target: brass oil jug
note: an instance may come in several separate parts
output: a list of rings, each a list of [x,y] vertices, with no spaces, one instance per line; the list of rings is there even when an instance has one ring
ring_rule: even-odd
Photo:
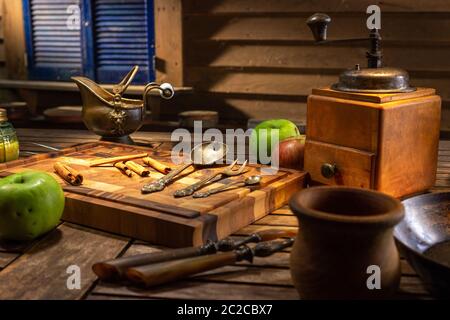
[[[158,84],[154,82],[149,83],[145,87],[142,100],[129,99],[122,96],[132,81],[138,70],[138,66],[134,66],[121,82],[113,86],[112,93],[104,89],[100,85],[89,79],[84,77],[73,77],[72,79],[77,85],[80,91],[83,104],[82,114],[83,120],[88,129],[101,136],[101,140],[110,141],[128,144],[134,144],[129,135],[135,132],[142,126],[146,113],[148,100],[147,97],[150,91],[156,90],[160,92],[160,96],[165,99],[171,99],[174,95],[174,88],[168,83]],[[151,110],[150,105],[147,109]]]

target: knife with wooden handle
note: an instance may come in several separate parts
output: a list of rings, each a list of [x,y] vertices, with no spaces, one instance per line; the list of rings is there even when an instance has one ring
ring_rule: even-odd
[[[195,274],[232,264],[239,261],[245,260],[252,262],[254,256],[262,257],[266,257],[285,248],[289,247],[294,243],[294,238],[289,238],[281,241],[272,241],[259,243],[252,249],[245,245],[233,251],[225,252],[197,257],[183,259],[130,268],[125,273],[126,278],[135,284],[146,287],[150,287],[159,285],[182,279]]]
[[[204,246],[182,248],[176,249],[171,249],[159,252],[141,254],[119,258],[101,262],[95,263],[92,268],[93,272],[102,280],[118,280],[122,278],[127,268],[180,259],[205,255],[216,253],[218,251],[230,251],[246,244],[272,240],[285,237],[292,237],[296,235],[296,231],[288,230],[269,229],[253,234],[238,241],[227,238],[216,242],[208,241]]]
[[[127,268],[137,266],[168,261],[176,259],[180,259],[214,253],[217,251],[214,243],[210,241],[204,245],[199,247],[191,247],[167,250],[159,252],[147,253],[136,255],[123,257],[116,259],[95,263],[92,267],[93,272],[102,280],[106,280],[110,281],[123,279],[123,275]]]

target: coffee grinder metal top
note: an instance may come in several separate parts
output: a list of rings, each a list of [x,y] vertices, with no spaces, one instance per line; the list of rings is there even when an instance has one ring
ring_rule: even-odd
[[[307,19],[307,24],[310,28],[317,44],[354,42],[364,40],[369,41],[370,47],[366,54],[368,64],[368,68],[362,68],[358,65],[351,69],[346,70],[340,74],[338,83],[332,85],[332,89],[340,91],[366,93],[399,93],[415,91],[417,89],[409,85],[409,76],[406,71],[398,68],[386,67],[382,66],[381,36],[378,29],[372,29],[369,34],[369,37],[365,38],[327,40],[327,33],[328,25],[331,21],[330,17],[323,13],[316,13]]]

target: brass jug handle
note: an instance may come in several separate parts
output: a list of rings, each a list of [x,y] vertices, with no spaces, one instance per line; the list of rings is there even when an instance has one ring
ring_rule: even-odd
[[[152,112],[151,106],[149,103],[150,101],[147,96],[150,92],[151,91],[158,90],[160,95],[163,99],[171,99],[174,95],[174,90],[172,86],[168,83],[159,84],[154,82],[150,82],[152,83],[147,84],[144,90],[143,97],[143,102],[144,110],[148,110]]]
[[[114,95],[122,95],[126,90],[136,75],[139,69],[139,66],[135,65],[129,72],[122,80],[121,82],[113,86],[112,90]]]
[[[174,96],[175,92],[173,87],[170,83],[165,83],[159,84],[155,82],[150,82],[152,83],[147,84],[144,90],[144,93],[143,98],[145,102],[145,100],[147,96],[150,91],[157,90],[160,92],[160,96],[165,99],[170,99]]]

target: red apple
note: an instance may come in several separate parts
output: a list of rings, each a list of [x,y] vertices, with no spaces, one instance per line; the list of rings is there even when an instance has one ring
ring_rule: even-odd
[[[274,157],[278,155],[279,159],[279,167],[301,170],[303,169],[304,158],[304,154],[305,136],[298,136],[296,137],[290,138],[280,141],[278,145],[274,149],[272,156],[272,161],[274,160],[273,156]]]

